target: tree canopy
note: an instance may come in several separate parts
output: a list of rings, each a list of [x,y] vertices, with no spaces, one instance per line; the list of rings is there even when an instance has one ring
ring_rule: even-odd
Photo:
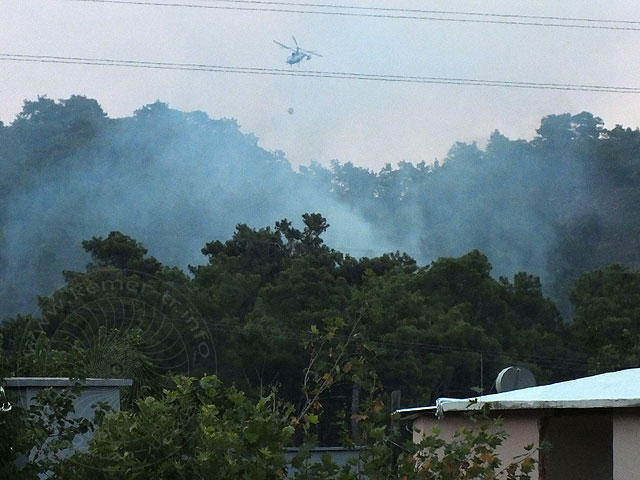
[[[222,404],[235,401],[253,420],[269,417],[267,429],[280,428],[277,446],[297,438],[272,412],[304,411],[305,427],[321,444],[333,444],[350,425],[348,412],[360,389],[382,389],[371,405],[374,410],[388,402],[391,390],[402,390],[402,405],[428,404],[440,396],[465,396],[492,391],[492,381],[503,367],[516,363],[531,368],[541,383],[637,365],[640,360],[640,278],[638,193],[640,132],[619,126],[606,130],[602,120],[587,112],[546,116],[532,141],[512,140],[495,131],[484,150],[473,144],[456,143],[442,162],[388,165],[377,172],[336,161],[329,168],[313,163],[294,172],[282,153],[265,151],[231,119],[213,120],[201,112],[179,112],[158,101],[123,119],[109,119],[95,100],[75,96],[58,102],[44,97],[28,102],[12,124],[0,126],[0,243],[1,375],[127,376],[135,381],[124,402],[128,411],[109,420],[96,440],[121,439],[143,409],[171,416],[176,375],[206,379],[196,386],[176,387],[194,406],[210,393]],[[197,438],[216,449],[219,436],[241,434],[206,422],[232,421],[214,411],[202,413],[196,423],[212,427]],[[265,455],[267,477],[277,475],[282,458]],[[246,437],[236,447],[250,457],[262,452],[244,448],[253,441]],[[262,403],[274,389],[278,390],[278,401]]]
[[[511,140],[495,130],[483,150],[474,144],[456,143],[444,158],[431,164],[403,162],[374,171],[337,159],[329,167],[314,163],[294,171],[283,153],[261,149],[255,136],[243,133],[234,119],[212,119],[202,112],[180,112],[159,101],[139,108],[130,118],[109,119],[96,100],[77,95],[56,101],[45,97],[27,101],[13,122],[0,126],[0,225],[0,276],[13,280],[0,285],[0,313],[7,316],[33,309],[35,295],[47,295],[60,285],[60,270],[81,268],[85,259],[78,255],[76,246],[83,240],[112,231],[126,232],[151,249],[158,260],[185,268],[201,261],[197,251],[208,242],[213,254],[238,255],[242,248],[240,240],[219,253],[215,242],[226,242],[238,222],[255,229],[282,217],[297,218],[306,212],[323,212],[333,224],[324,239],[329,246],[356,256],[374,257],[397,250],[409,253],[421,266],[443,257],[455,258],[477,249],[488,257],[497,276],[511,277],[522,270],[540,278],[545,294],[551,296],[567,320],[573,315],[569,297],[573,282],[584,272],[616,263],[639,268],[640,217],[637,212],[640,132],[619,125],[607,130],[602,119],[588,112],[544,116],[536,135],[532,140]],[[273,265],[266,263],[260,276],[274,276],[282,252],[275,232],[280,232],[284,244],[290,243],[286,225],[261,233],[265,244],[251,255],[272,255]],[[324,226],[310,224],[299,232],[297,248],[313,248],[314,232],[321,232]]]

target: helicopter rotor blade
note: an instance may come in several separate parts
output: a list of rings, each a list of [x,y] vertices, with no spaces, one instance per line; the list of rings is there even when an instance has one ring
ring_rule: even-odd
[[[319,57],[323,57],[322,55],[316,52],[308,50],[304,50],[300,49],[301,52],[306,54],[315,56]]]
[[[274,42],[275,43],[281,47],[292,51],[295,52],[296,50],[277,41],[273,40]]]
[[[293,39],[295,46],[296,44],[296,49],[300,51],[299,46],[294,36],[292,34],[292,39]]]

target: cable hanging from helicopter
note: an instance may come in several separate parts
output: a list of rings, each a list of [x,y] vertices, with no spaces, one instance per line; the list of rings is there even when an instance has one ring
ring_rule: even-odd
[[[298,64],[304,60],[311,60],[311,57],[314,56],[322,57],[323,56],[313,51],[308,50],[304,50],[300,48],[294,36],[292,34],[292,38],[296,47],[295,49],[279,42],[274,39],[274,43],[275,43],[281,47],[291,51],[292,52],[289,56],[286,61],[289,65],[293,65]]]

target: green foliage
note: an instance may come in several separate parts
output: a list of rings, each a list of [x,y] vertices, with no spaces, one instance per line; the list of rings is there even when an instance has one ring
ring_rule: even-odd
[[[497,479],[514,480],[530,479],[536,463],[534,455],[537,451],[532,444],[523,447],[523,453],[515,459],[508,459],[506,465],[496,452],[508,437],[496,424],[484,423],[475,428],[463,428],[454,434],[452,441],[446,441],[441,438],[437,429],[429,435],[425,435],[411,450],[403,452],[398,461],[398,476],[403,479],[438,480],[459,480],[468,479],[491,480]]]
[[[597,373],[638,366],[640,361],[640,273],[618,265],[613,265],[607,268],[583,274],[576,283],[571,297],[576,309],[576,318],[572,327],[576,337],[586,351],[592,370]]]
[[[213,120],[202,112],[180,112],[159,101],[141,108],[130,118],[108,119],[97,101],[76,95],[58,101],[44,97],[26,101],[13,123],[0,126],[0,193],[4,207],[0,208],[0,223],[12,234],[0,238],[2,276],[14,279],[0,290],[0,308],[15,315],[29,294],[51,292],[61,269],[79,264],[74,247],[85,234],[104,228],[106,218],[116,220],[120,229],[143,231],[165,255],[177,241],[229,231],[238,217],[254,225],[286,209],[303,197],[317,197],[322,207],[337,206],[342,213],[352,212],[372,229],[372,244],[390,244],[410,248],[417,258],[456,257],[477,248],[489,257],[501,275],[525,271],[541,276],[547,293],[554,297],[566,318],[572,314],[568,300],[572,282],[583,272],[615,263],[640,266],[638,199],[640,132],[618,125],[607,130],[601,118],[587,112],[544,116],[534,139],[513,141],[494,131],[485,150],[473,144],[456,143],[444,159],[433,164],[401,162],[375,171],[336,161],[328,169],[316,163],[294,172],[282,153],[260,150],[255,137],[243,134],[233,119]],[[314,261],[347,263],[343,276],[352,284],[360,280],[367,267],[379,274],[385,262],[357,266],[332,254],[321,239],[329,223],[319,213],[308,213],[304,217],[301,230],[284,220],[271,229],[253,231],[244,224],[233,242],[209,241],[206,254],[236,265],[232,268],[256,274],[264,281],[273,281],[292,255],[313,255]],[[20,220],[6,206],[15,205],[31,212],[31,223],[16,229]],[[159,267],[149,259],[140,269]],[[210,214],[218,205],[226,205],[216,216]],[[182,182],[166,182],[179,174]],[[139,194],[140,185],[146,185],[144,197]]]
[[[37,330],[37,323],[31,317],[20,317],[4,325],[2,331],[13,331],[18,333],[19,345],[8,345],[0,356],[3,376],[64,377],[80,378],[95,377],[110,377],[116,375],[134,378],[137,384],[144,383],[148,385],[153,383],[153,368],[152,361],[145,353],[145,342],[139,329],[122,333],[117,329],[108,330],[103,326],[99,327],[91,345],[87,346],[77,339],[67,344],[52,339],[44,332]],[[126,367],[115,372],[111,369],[114,364]]]
[[[522,454],[513,459],[501,459],[497,451],[507,438],[500,418],[493,419],[485,406],[477,412],[471,411],[469,426],[455,432],[452,439],[443,439],[437,426],[431,433],[415,431],[420,439],[407,438],[397,416],[386,408],[383,400],[384,394],[375,371],[371,370],[370,358],[361,354],[358,364],[350,378],[361,386],[366,395],[358,411],[351,416],[351,420],[359,425],[358,443],[361,447],[359,457],[350,462],[352,469],[345,469],[340,472],[342,479],[419,480],[449,480],[480,479],[529,480],[535,468],[537,450],[533,444],[524,446]],[[338,343],[338,349],[347,347],[349,342],[363,343],[353,328],[351,333]],[[324,335],[316,334],[323,338],[331,337],[334,332],[330,329]],[[335,478],[331,476],[319,478]]]
[[[274,392],[254,402],[234,388],[224,388],[216,377],[204,377],[197,381],[191,378],[178,378],[173,388],[165,391],[162,396],[140,399],[135,410],[106,414],[100,411],[96,428],[88,450],[69,455],[73,437],[94,427],[88,420],[71,420],[73,391],[57,393],[52,390],[43,390],[34,406],[24,413],[14,409],[13,414],[0,417],[4,430],[18,435],[5,437],[14,450],[3,452],[1,473],[16,479],[36,479],[38,473],[47,472],[54,478],[63,480],[98,479],[194,479],[217,478],[223,479],[360,480],[374,478],[381,480],[407,480],[440,479],[444,480],[487,479],[528,480],[535,464],[533,445],[525,447],[522,456],[504,465],[496,452],[507,437],[496,423],[484,423],[457,432],[452,441],[444,441],[437,430],[425,436],[416,444],[409,440],[399,444],[398,432],[388,428],[385,414],[378,399],[364,405],[369,414],[362,413],[357,417],[363,428],[365,444],[361,448],[359,457],[340,467],[326,454],[319,463],[310,460],[313,439],[309,437],[289,462],[284,449],[292,440],[298,423],[291,407],[278,401]],[[21,451],[29,454],[29,462],[20,461]],[[317,416],[307,414],[309,427]]]
[[[81,243],[91,260],[84,271],[64,271],[64,285],[40,300],[41,316],[19,316],[2,323],[0,375],[127,376],[137,381],[129,406],[103,433],[117,444],[124,436],[126,422],[134,422],[141,439],[152,424],[137,416],[143,412],[159,414],[161,431],[170,444],[181,443],[179,432],[171,429],[177,402],[162,395],[168,374],[216,372],[222,381],[246,392],[246,401],[255,406],[277,385],[283,401],[295,405],[292,439],[312,437],[319,443],[336,442],[339,423],[349,435],[359,423],[372,456],[371,465],[398,464],[399,456],[378,441],[390,434],[381,420],[367,432],[366,421],[385,414],[386,390],[402,389],[404,402],[426,404],[439,396],[466,396],[488,385],[503,366],[517,362],[533,369],[539,382],[572,378],[581,374],[637,366],[640,361],[640,282],[636,271],[612,263],[640,266],[639,162],[640,132],[619,126],[605,130],[602,120],[587,112],[546,116],[532,141],[512,141],[494,131],[484,152],[475,145],[456,143],[442,163],[386,165],[378,173],[335,161],[329,170],[315,163],[294,174],[283,155],[259,150],[255,137],[243,135],[233,120],[213,121],[201,112],[180,113],[160,102],[141,108],[131,119],[108,120],[96,101],[77,96],[58,102],[44,97],[28,102],[11,126],[0,125],[0,155],[2,159],[0,224],[10,221],[12,200],[34,199],[25,205],[38,211],[47,203],[47,216],[29,238],[38,248],[19,261],[9,260],[12,235],[2,237],[0,267],[8,280],[2,288],[2,307],[12,309],[21,291],[48,291],[64,262],[77,258],[75,232],[87,232],[90,225],[66,207],[62,218],[48,215],[73,185],[66,184],[50,197],[39,197],[43,180],[81,172],[95,178],[88,215],[100,219],[118,206],[114,199],[101,210],[100,194],[139,198],[119,188],[124,174],[162,182],[183,172],[187,164],[211,181],[204,187],[187,178],[190,190],[167,209],[165,196],[136,210],[141,215],[155,210],[154,224],[177,222],[189,236],[230,229],[201,199],[213,197],[240,219],[244,211],[277,212],[298,185],[336,199],[373,225],[374,240],[410,242],[421,259],[443,255],[423,269],[407,253],[389,253],[373,258],[355,258],[329,248],[322,239],[330,224],[320,213],[304,213],[298,229],[286,218],[259,230],[241,223],[228,241],[213,240],[201,250],[209,264],[190,268],[190,274],[162,265],[135,239],[117,231]],[[328,461],[311,465],[301,453],[299,471],[310,477],[347,475]],[[368,396],[369,410],[347,415],[354,384]],[[574,324],[564,324],[560,315],[571,316],[568,294],[573,283]],[[211,355],[193,356],[209,333]],[[150,234],[180,242],[159,224]],[[495,280],[489,258],[499,272],[520,272]],[[207,219],[205,230],[195,231],[193,219]],[[460,461],[466,436],[450,457]],[[168,447],[153,444],[154,455],[163,455]],[[217,412],[197,421],[220,422]],[[196,405],[193,394],[183,393],[187,405]],[[48,398],[61,413],[67,405]],[[484,432],[480,444],[496,441]],[[248,441],[263,438],[251,430]],[[556,304],[544,295],[552,291]]]
[[[49,162],[57,160],[74,149],[85,144],[95,136],[97,130],[107,123],[106,115],[99,105],[97,101],[81,96],[73,95],[68,99],[57,102],[44,96],[39,98],[35,101],[25,101],[22,111],[11,125],[17,136],[27,147],[30,160],[41,162]]]
[[[524,363],[535,369],[539,379],[549,378],[550,374],[564,375],[558,368],[551,373],[549,359],[566,357],[564,326],[552,302],[542,294],[539,279],[524,273],[516,275],[512,285],[505,277],[498,282],[490,276],[491,266],[484,255],[474,251],[460,258],[443,258],[415,272],[398,270],[378,276],[370,272],[354,296],[354,302],[369,306],[362,321],[363,334],[369,343],[375,346],[378,354],[373,361],[385,387],[390,390],[400,389],[408,402],[431,403],[438,396],[473,396],[473,387],[480,387],[480,362],[484,362],[485,384],[489,383],[505,365],[512,362]]]
[[[91,255],[93,262],[86,267],[88,271],[96,270],[102,268],[109,267],[137,272],[141,272],[152,275],[158,273],[161,268],[161,264],[153,257],[145,258],[148,250],[138,242],[131,238],[117,231],[110,233],[106,239],[100,237],[96,237],[82,242],[83,249]]]
[[[154,258],[146,255],[146,249],[135,240],[118,232],[112,232],[107,238],[95,237],[83,243],[83,248],[93,256],[85,272],[63,272],[66,283],[49,297],[41,297],[39,301],[43,317],[34,321],[34,328],[47,334],[58,350],[78,343],[87,350],[94,352],[95,361],[85,364],[93,367],[93,376],[104,375],[160,376],[176,371],[191,373],[215,370],[215,356],[194,354],[204,342],[209,352],[213,347],[210,332],[191,300],[190,279],[181,269],[165,267]],[[135,352],[141,352],[152,359],[153,368],[147,368]],[[117,350],[130,352],[118,358]]]
[[[212,267],[198,267],[193,269],[194,273],[202,278],[211,270],[216,271],[222,270],[230,273],[243,274],[258,274],[263,281],[273,280],[282,269],[287,257],[287,249],[283,242],[281,233],[278,229],[274,232],[268,227],[258,230],[254,230],[245,225],[238,225],[232,239],[224,243],[217,241],[207,243],[201,252],[209,257],[209,263]]]
[[[0,412],[0,429],[3,433],[3,440],[0,445],[0,477],[21,480],[40,480],[42,474],[51,475],[58,467],[62,459],[71,455],[74,451],[74,441],[77,435],[84,434],[95,427],[88,418],[75,417],[74,401],[80,393],[81,388],[78,382],[75,386],[59,390],[48,388],[40,390],[34,398],[29,401],[28,407],[18,398],[10,398],[13,407],[7,412]],[[104,415],[108,410],[99,406],[96,415]]]
[[[260,480],[283,478],[286,467],[284,448],[290,441],[294,432],[289,419],[291,409],[278,401],[273,393],[253,402],[235,388],[224,388],[216,377],[210,376],[196,380],[189,378],[178,378],[173,388],[164,392],[161,397],[147,397],[139,400],[135,411],[125,411],[106,416],[94,434],[89,450],[66,459],[57,466],[56,473],[60,479],[94,478],[99,479],[144,479],[148,478],[171,479],[193,479],[206,478]]]
[[[531,367],[540,381],[569,378],[583,360],[552,302],[544,296],[540,279],[521,271],[511,282],[507,279],[494,280],[488,258],[477,250],[457,258],[442,258],[421,269],[408,255],[397,253],[374,258],[355,259],[325,247],[322,236],[329,223],[320,214],[303,215],[303,229],[296,229],[284,218],[274,228],[253,229],[241,224],[228,242],[209,242],[203,251],[209,258],[209,265],[192,268],[193,278],[158,263],[139,242],[117,231],[82,243],[92,259],[85,272],[65,272],[66,284],[51,296],[40,299],[44,317],[31,319],[39,329],[33,340],[51,344],[25,350],[24,362],[34,363],[29,372],[45,371],[36,353],[52,348],[52,356],[76,346],[100,354],[81,361],[87,375],[112,375],[111,369],[162,389],[164,374],[216,372],[225,383],[234,384],[258,398],[273,384],[278,384],[282,396],[297,406],[306,401],[300,392],[306,366],[305,342],[314,341],[313,330],[338,317],[348,325],[357,324],[357,333],[375,355],[368,360],[388,390],[402,390],[405,403],[428,403],[438,396],[470,396],[483,384],[488,386],[505,364],[516,363]],[[325,401],[326,416],[334,420],[349,402],[350,385],[339,385],[333,399]],[[211,355],[206,358],[183,358],[184,352],[196,352],[205,332],[212,332]],[[318,431],[323,444],[337,442],[336,432],[326,427]],[[186,305],[197,324],[183,321]],[[5,343],[13,341],[15,333],[8,332]],[[107,359],[97,366],[90,358]],[[40,329],[47,337],[39,339]]]
[[[636,362],[638,340],[634,332],[636,273],[617,266],[581,277],[573,294],[577,314],[575,326],[567,328],[552,302],[544,296],[540,279],[523,272],[495,281],[488,258],[477,250],[457,258],[442,258],[420,269],[410,257],[398,253],[358,260],[327,248],[320,237],[329,225],[322,216],[306,214],[302,231],[283,219],[274,230],[239,227],[231,241],[209,243],[202,252],[209,256],[209,265],[192,269],[193,277],[159,264],[139,242],[118,232],[83,242],[92,259],[85,272],[65,272],[66,284],[50,297],[40,298],[44,318],[19,317],[3,324],[1,368],[6,375],[112,376],[111,365],[120,365],[118,376],[134,378],[135,386],[124,405],[129,409],[103,419],[91,449],[55,466],[62,478],[84,478],[92,467],[107,477],[146,478],[145,461],[159,478],[197,478],[208,470],[220,472],[221,478],[308,478],[349,480],[365,473],[384,472],[385,477],[430,478],[526,478],[531,464],[526,458],[515,467],[495,461],[494,450],[505,437],[493,430],[465,431],[452,443],[429,435],[419,451],[388,425],[388,396],[381,388],[402,390],[405,403],[426,403],[442,395],[472,395],[480,384],[479,365],[483,358],[486,385],[505,364],[515,361],[533,368],[540,380],[567,377],[582,358],[582,341],[594,369],[614,368]],[[197,338],[179,318],[188,303],[201,316],[204,328],[216,332],[216,359],[221,361],[220,378],[237,386],[225,390],[218,379],[183,381],[169,390],[165,377],[177,367],[153,351],[170,351],[178,337],[193,351]],[[319,463],[309,462],[310,445],[337,441],[340,430],[347,444],[363,446],[359,462],[341,469],[328,458]],[[303,444],[290,472],[282,457],[284,445]],[[365,397],[359,411],[346,414],[355,386]],[[116,326],[111,319],[94,314],[118,311]],[[190,362],[177,368],[188,375],[197,365]],[[415,458],[430,468],[415,469]],[[45,437],[30,436],[31,446]],[[213,365],[200,362],[200,372]],[[279,385],[278,398],[270,389]],[[222,445],[234,445],[230,454]],[[234,422],[244,430],[230,428]]]
[[[31,421],[31,427],[20,431],[29,446],[36,445],[30,452],[31,460],[16,478],[29,478],[37,472],[48,472],[54,478],[63,480],[98,479],[203,479],[207,478],[259,480],[361,480],[374,478],[381,480],[448,480],[481,479],[529,480],[535,464],[533,445],[527,446],[521,456],[504,465],[496,452],[506,438],[498,423],[483,423],[459,431],[451,441],[442,440],[437,430],[423,437],[419,442],[403,441],[396,427],[390,428],[379,385],[363,354],[356,360],[346,352],[364,344],[357,331],[360,319],[350,326],[342,318],[333,318],[311,328],[312,340],[305,345],[310,355],[303,388],[307,402],[298,410],[278,400],[275,390],[254,402],[234,387],[225,388],[214,375],[199,379],[175,377],[175,385],[159,395],[138,399],[135,409],[108,414],[100,411],[96,428],[88,450],[64,455],[59,453],[70,447],[74,436],[93,427],[88,421],[68,421],[68,414],[73,411],[72,396],[47,390],[41,392],[40,406],[14,419]],[[324,412],[319,400],[323,394],[345,380],[358,383],[368,395],[359,412],[351,416],[362,430],[359,456],[340,468],[326,453],[319,462],[311,461],[310,454],[315,441],[312,432]],[[284,449],[294,440],[297,429],[303,441],[297,453],[288,461]],[[10,438],[12,444],[21,445],[16,438]]]

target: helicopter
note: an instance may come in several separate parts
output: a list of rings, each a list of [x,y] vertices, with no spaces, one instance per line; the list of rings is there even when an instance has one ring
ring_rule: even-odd
[[[300,48],[294,36],[292,34],[292,38],[296,47],[295,49],[291,47],[285,45],[279,42],[274,40],[274,42],[281,47],[292,51],[286,61],[289,65],[299,64],[302,60],[310,60],[312,55],[315,56],[321,57],[323,56],[313,51],[300,49]]]

